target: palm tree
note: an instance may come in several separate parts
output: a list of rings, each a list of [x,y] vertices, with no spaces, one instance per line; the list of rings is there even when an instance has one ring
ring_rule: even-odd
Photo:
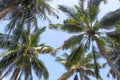
[[[98,74],[98,76],[96,76],[96,72],[94,71],[95,65],[93,61],[93,53],[90,53],[86,55],[84,53],[80,52],[78,52],[77,48],[73,50],[70,55],[69,55],[65,53],[64,56],[65,58],[58,57],[57,60],[58,61],[64,65],[67,70],[67,72],[63,73],[58,80],[66,80],[71,77],[71,76],[75,74],[74,79],[74,80],[78,80],[78,75],[79,73],[80,80],[90,80],[90,76],[92,76],[101,79],[99,80],[103,80],[101,76]],[[77,54],[75,57],[75,53],[79,53],[80,55],[79,54],[79,59],[77,58]],[[98,62],[97,64],[98,68],[101,68],[100,64]]]
[[[35,30],[39,29],[38,28],[38,20],[36,19],[40,18],[41,20],[44,19],[42,20],[47,19],[50,23],[50,21],[47,15],[50,14],[48,15],[53,15],[58,17],[54,11],[54,9],[45,1],[47,0],[1,0],[0,3],[0,20],[5,18],[6,19],[10,20],[10,22],[6,25],[5,30],[8,31],[8,34],[12,34],[12,33],[16,34],[17,32],[18,39],[22,28],[26,28],[26,26],[29,27],[27,26],[31,27],[34,27]],[[13,32],[16,31],[16,33]]]
[[[24,16],[25,19],[28,19],[36,16],[36,14],[40,17],[47,17],[46,13],[53,14],[54,15],[56,14],[52,11],[55,10],[44,0],[1,0],[0,3],[0,19],[4,18],[7,14],[9,14],[8,19],[17,18],[17,20],[19,16],[19,18],[23,16]]]
[[[54,55],[55,51],[52,47],[42,44],[39,44],[39,37],[42,33],[43,32],[45,31],[45,27],[41,28],[39,28],[36,32],[32,32],[31,34],[30,28],[25,30],[26,29],[22,30],[19,40],[16,41],[16,37],[13,36],[13,35],[3,34],[1,32],[0,37],[0,47],[6,50],[6,51],[1,53],[0,68],[0,78],[2,79],[9,75],[10,77],[10,79],[8,80],[22,80],[20,79],[29,80],[34,80],[33,75],[33,70],[34,72],[34,73],[39,79],[43,77],[45,79],[43,80],[48,80],[48,76],[49,76],[46,66],[43,63],[39,58],[39,54],[54,53],[51,55]]]
[[[100,22],[97,18],[97,14],[99,13],[99,5],[101,1],[104,1],[102,0],[91,0],[87,1],[87,8],[84,7],[84,1],[86,0],[80,0],[79,2],[79,6],[74,6],[74,8],[68,8],[64,6],[59,6],[59,8],[69,16],[69,18],[65,20],[64,21],[63,25],[53,25],[51,24],[52,27],[50,28],[54,28],[60,30],[58,29],[65,31],[67,31],[69,33],[74,33],[74,34],[76,33],[77,34],[71,37],[67,40],[65,41],[63,45],[63,49],[68,49],[74,45],[77,45],[78,46],[78,50],[82,47],[80,46],[84,46],[85,51],[87,49],[85,49],[86,47],[89,51],[91,49],[90,45],[92,45],[92,44],[97,47],[98,47],[98,48],[102,55],[107,61],[113,71],[118,78],[120,79],[120,73],[116,68],[115,66],[110,59],[109,55],[108,54],[108,50],[107,52],[106,45],[107,41],[103,38],[105,38],[103,34],[107,34],[106,33],[101,31],[101,20]],[[76,55],[78,55],[77,53]]]

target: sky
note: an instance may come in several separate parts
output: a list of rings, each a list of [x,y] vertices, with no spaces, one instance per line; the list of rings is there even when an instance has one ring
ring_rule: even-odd
[[[55,48],[58,48],[64,41],[65,40],[69,38],[72,34],[70,34],[60,31],[51,30],[47,29],[46,32],[43,33],[40,40],[41,43],[46,43],[44,44],[50,45]],[[64,67],[65,66],[63,66],[59,63],[55,61],[55,57],[54,57],[50,55],[40,55],[39,58],[44,62],[48,69],[49,73],[49,80],[56,80],[60,77],[62,73],[66,71]],[[76,0],[52,0],[52,2],[50,2],[51,6],[52,6],[58,10],[59,19],[58,19],[51,17],[52,22],[55,23],[62,23],[63,20],[67,18],[67,16],[63,13],[57,9],[57,5],[61,5],[59,4],[66,5],[72,7],[72,5],[77,4],[78,1]],[[109,2],[105,5],[102,3],[101,2],[100,8],[100,12],[98,17],[99,19],[104,16],[107,12],[116,10],[116,9],[120,8],[120,4],[119,0],[106,0]],[[101,71],[101,74],[105,80],[115,80],[111,78],[108,79],[106,76],[108,69],[105,69]],[[1,27],[0,32],[3,31],[3,27],[6,25],[7,21],[0,21],[0,23],[3,25],[0,25],[2,28]],[[46,22],[39,22],[40,27],[41,26],[48,25],[48,23]],[[57,54],[57,56],[61,56],[64,52],[65,51],[58,51]],[[71,78],[67,80],[71,80],[74,78]],[[3,80],[8,80],[7,78]],[[35,80],[37,80],[36,78]]]

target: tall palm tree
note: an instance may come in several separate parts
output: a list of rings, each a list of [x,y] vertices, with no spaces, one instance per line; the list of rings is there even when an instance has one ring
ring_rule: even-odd
[[[43,77],[45,79],[43,80],[48,80],[48,76],[49,76],[46,66],[43,63],[39,58],[38,55],[41,54],[52,53],[53,56],[55,52],[55,50],[51,47],[43,44],[39,44],[39,38],[42,33],[43,32],[45,31],[45,27],[41,28],[39,28],[36,32],[32,32],[31,34],[30,28],[25,30],[26,29],[22,30],[19,40],[16,41],[16,37],[13,36],[13,35],[3,34],[1,32],[0,37],[0,47],[6,50],[6,51],[1,53],[0,55],[2,56],[0,60],[0,78],[2,79],[9,75],[10,79],[8,80],[34,80],[33,76],[33,72],[39,79]]]
[[[57,60],[58,61],[64,65],[67,70],[67,72],[63,73],[58,80],[66,80],[71,77],[71,76],[75,74],[74,79],[74,80],[78,80],[78,75],[79,73],[80,80],[91,80],[90,77],[91,76],[95,77],[101,80],[103,80],[101,76],[100,75],[99,73],[97,77],[96,74],[95,70],[94,72],[95,65],[93,61],[93,55],[94,54],[90,53],[86,55],[84,53],[80,52],[78,52],[77,48],[73,50],[70,55],[66,54],[64,54],[64,56],[65,58],[58,57]],[[75,57],[75,53],[79,53],[80,55],[79,54],[79,59],[77,58],[77,54]],[[97,64],[98,68],[101,68],[101,66],[98,62]],[[75,60],[78,59],[77,61]]]
[[[0,19],[4,18],[7,14],[9,14],[8,19],[17,18],[15,17],[19,17],[22,16],[20,17],[24,16],[24,18],[28,19],[34,17],[35,17],[36,13],[39,17],[47,17],[46,13],[53,14],[54,15],[56,14],[52,11],[55,10],[45,1],[47,0],[1,0],[0,3]]]
[[[105,38],[103,34],[107,34],[106,33],[101,31],[101,26],[105,26],[103,25],[101,25],[101,20],[100,22],[97,18],[97,14],[99,13],[99,5],[101,1],[104,1],[102,0],[91,0],[87,1],[87,9],[84,5],[85,0],[80,0],[78,6],[74,6],[74,8],[68,8],[64,6],[59,6],[59,8],[69,16],[69,18],[65,20],[64,21],[63,25],[51,25],[52,27],[50,28],[54,28],[60,30],[58,29],[65,31],[67,31],[69,33],[73,33],[75,34],[76,32],[76,35],[71,37],[67,40],[65,41],[63,45],[63,49],[67,49],[74,45],[80,46],[77,48],[80,49],[82,45],[83,47],[84,45],[84,48],[90,49],[90,44],[91,46],[94,42],[94,46],[98,47],[98,48],[102,55],[107,61],[113,71],[118,78],[119,80],[120,78],[120,73],[116,68],[114,64],[112,62],[108,54],[108,50],[106,49],[106,45],[107,41],[105,41],[105,39],[103,38]],[[76,55],[78,55],[77,53]]]
[[[0,20],[5,18],[6,19],[10,20],[10,22],[6,25],[5,30],[8,31],[8,34],[12,34],[12,33],[16,34],[17,32],[18,39],[22,28],[26,28],[26,25],[28,28],[28,26],[33,28],[33,26],[36,31],[38,28],[38,20],[36,19],[40,18],[41,20],[44,19],[42,20],[47,19],[50,23],[50,21],[47,15],[53,15],[58,17],[54,11],[54,8],[53,8],[48,4],[46,0],[1,0],[0,3]],[[16,33],[13,32],[16,31]]]

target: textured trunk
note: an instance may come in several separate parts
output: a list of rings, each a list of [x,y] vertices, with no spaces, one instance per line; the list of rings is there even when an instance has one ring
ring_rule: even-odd
[[[80,80],[84,80],[82,78],[82,75],[80,71],[79,70]]]
[[[120,73],[115,66],[108,55],[108,53],[104,47],[103,47],[95,36],[92,36],[92,38],[96,41],[97,45],[105,59],[106,59],[111,68],[115,74],[117,76],[118,80],[120,80]]]

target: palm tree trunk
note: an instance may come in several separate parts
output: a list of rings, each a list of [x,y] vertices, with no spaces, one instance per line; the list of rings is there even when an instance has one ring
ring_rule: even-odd
[[[80,80],[84,80],[82,78],[82,75],[80,71],[79,70]]]
[[[92,36],[92,37],[96,42],[100,50],[100,51],[107,61],[111,68],[115,74],[117,76],[118,80],[120,80],[120,73],[115,66],[108,55],[108,53],[104,47],[103,47],[95,36]]]

